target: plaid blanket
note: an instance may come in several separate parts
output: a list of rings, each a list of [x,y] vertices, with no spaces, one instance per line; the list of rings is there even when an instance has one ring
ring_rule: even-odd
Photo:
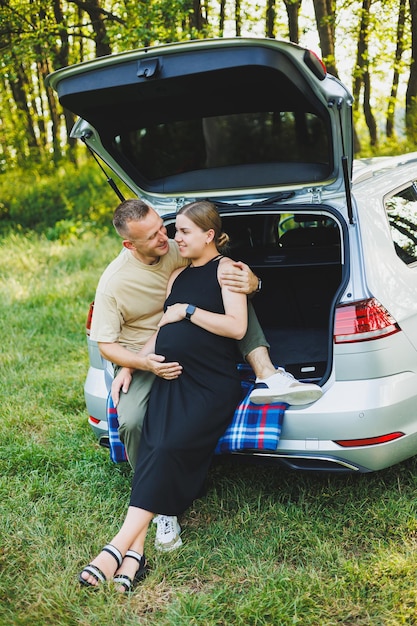
[[[246,394],[237,407],[231,422],[224,434],[218,441],[215,451],[216,455],[226,454],[237,451],[246,450],[270,450],[275,451],[278,445],[285,411],[289,404],[284,403],[278,403],[263,405],[256,405],[249,402],[249,395],[253,386],[243,382],[242,387]],[[109,434],[110,456],[113,462],[118,463],[127,460],[125,449],[118,436],[118,420],[117,411],[112,402],[111,394],[109,393],[107,404],[107,414]]]
[[[223,435],[218,442],[215,451],[216,455],[232,453],[232,452],[246,450],[269,450],[275,451],[277,448],[281,432],[284,414],[288,404],[284,403],[277,403],[261,405],[256,405],[249,402],[249,397],[252,387],[252,385],[246,395],[236,409],[231,422]]]
[[[117,410],[114,406],[111,395],[109,392],[107,400],[107,413],[108,429],[111,460],[116,463],[127,461],[127,457],[124,444],[120,441],[118,433],[119,424]]]

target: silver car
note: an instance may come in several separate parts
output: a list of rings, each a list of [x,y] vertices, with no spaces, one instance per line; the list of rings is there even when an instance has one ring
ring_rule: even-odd
[[[268,458],[293,469],[368,472],[391,466],[417,453],[417,154],[353,163],[352,97],[347,88],[327,71],[314,54],[294,44],[267,39],[199,40],[139,50],[102,58],[59,70],[47,79],[57,92],[62,105],[80,116],[71,134],[83,141],[132,191],[156,208],[165,219],[169,232],[174,233],[175,209],[199,197],[213,200],[222,214],[224,228],[232,242],[230,256],[248,263],[262,280],[262,290],[252,300],[271,347],[271,359],[299,379],[319,383],[325,393],[312,405],[288,407],[277,451],[239,453]],[[107,444],[106,400],[113,375],[112,365],[103,360],[87,332],[90,366],[84,386],[90,425],[102,443]],[[253,372],[242,366],[243,375],[250,378]]]

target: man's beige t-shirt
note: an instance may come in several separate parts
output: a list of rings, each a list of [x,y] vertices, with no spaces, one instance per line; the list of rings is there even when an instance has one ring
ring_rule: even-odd
[[[90,336],[92,340],[109,343],[117,342],[130,350],[138,351],[157,329],[157,325],[162,315],[166,294],[168,280],[174,269],[187,265],[189,260],[182,258],[174,241],[170,239],[169,244],[170,248],[169,252],[161,257],[155,265],[147,265],[136,259],[128,249],[123,248],[122,252],[109,265],[101,276],[96,291]]]

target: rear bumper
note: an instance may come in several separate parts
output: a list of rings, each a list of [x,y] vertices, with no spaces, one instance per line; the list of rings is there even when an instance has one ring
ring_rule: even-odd
[[[417,454],[417,375],[413,372],[403,372],[397,375],[369,380],[341,381],[330,383],[321,399],[307,407],[289,407],[284,418],[281,438],[276,452],[272,456],[281,457],[284,464],[302,469],[332,469],[360,471],[376,471],[395,464]],[[362,445],[347,447],[340,445],[335,441],[378,437],[397,431],[403,432],[403,436],[393,441],[372,445]]]
[[[286,442],[282,440],[277,451],[269,453],[245,453],[244,457],[249,455],[255,458],[284,466],[292,470],[338,472],[351,472],[366,473],[378,471],[399,463],[417,454],[417,434],[405,435],[400,439],[383,444],[349,449],[332,449],[332,442],[321,441],[318,446],[319,450],[307,450],[303,452],[299,450],[290,452],[285,450]]]
[[[236,455],[277,463],[293,469],[315,471],[336,471],[371,472],[386,468],[417,454],[417,375],[413,372],[404,372],[396,375],[369,380],[330,381],[325,385],[323,397],[309,406],[288,408],[285,414],[280,441],[276,451],[269,453],[244,452]],[[106,400],[111,384],[111,373],[105,369],[89,368],[84,390],[90,425],[101,445],[108,446],[106,411]],[[405,435],[396,440],[375,445],[343,447],[335,441],[377,437],[399,430]]]

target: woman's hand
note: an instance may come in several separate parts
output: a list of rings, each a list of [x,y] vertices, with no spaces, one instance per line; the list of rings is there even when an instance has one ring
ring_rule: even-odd
[[[171,306],[168,306],[166,311],[163,315],[158,325],[160,327],[164,326],[164,325],[180,321],[185,318],[186,312],[187,304],[181,303],[177,303]]]

